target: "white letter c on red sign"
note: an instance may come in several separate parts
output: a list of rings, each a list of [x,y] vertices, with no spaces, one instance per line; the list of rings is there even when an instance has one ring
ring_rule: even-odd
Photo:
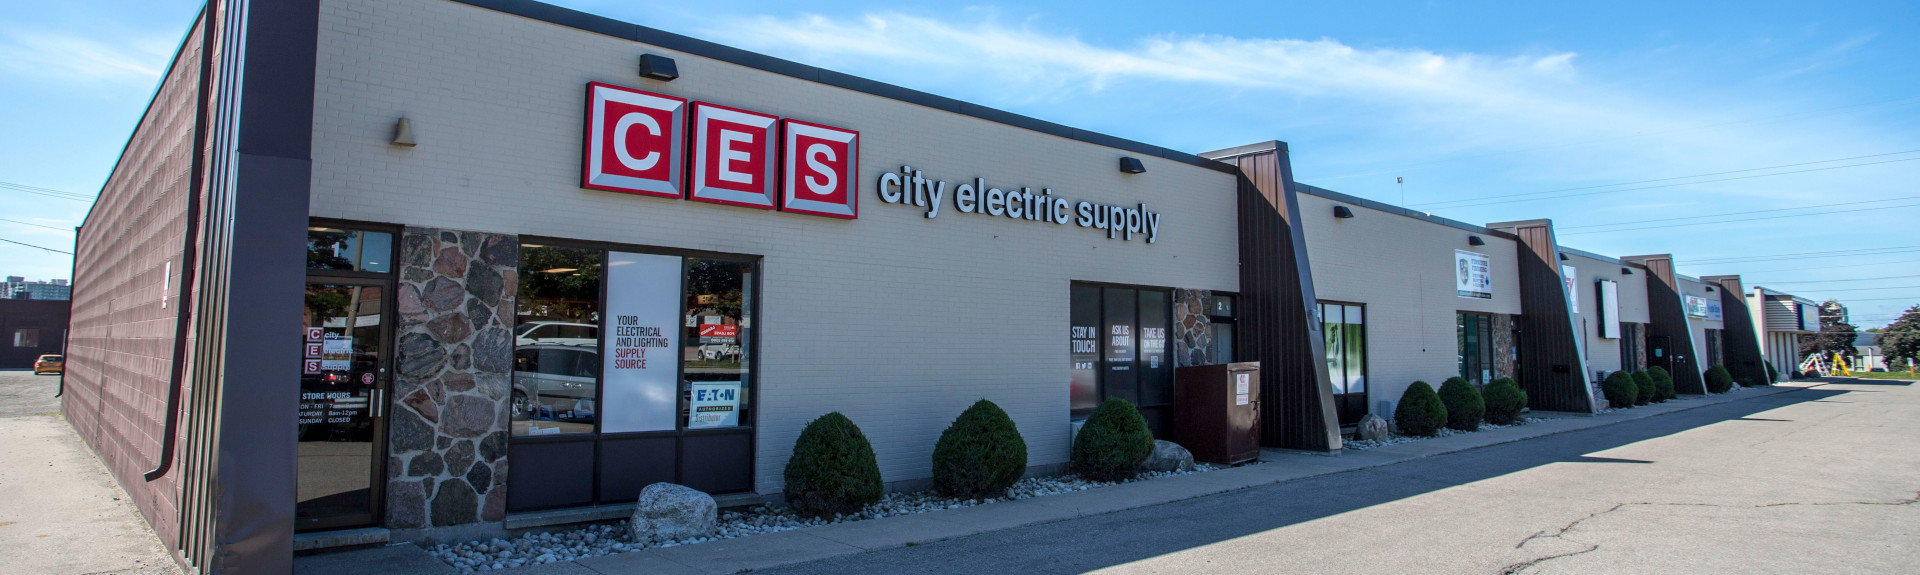
[[[826,177],[824,183],[817,183],[815,178],[811,175],[805,176],[805,182],[811,192],[818,195],[827,195],[833,193],[838,187],[837,177],[831,168],[819,161],[818,156],[824,154],[827,161],[836,161],[837,157],[832,148],[823,144],[815,143],[808,147],[806,154],[808,168]]]
[[[661,134],[661,127],[650,115],[639,112],[630,112],[619,119],[615,126],[612,145],[617,158],[625,168],[637,171],[645,171],[653,168],[659,160],[660,154],[656,151],[649,151],[644,158],[636,159],[628,151],[626,134],[628,129],[635,124],[642,124],[651,135],[657,136]]]

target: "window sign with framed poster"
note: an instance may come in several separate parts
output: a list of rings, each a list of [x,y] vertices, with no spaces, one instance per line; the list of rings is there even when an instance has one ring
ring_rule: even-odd
[[[607,258],[606,314],[602,318],[605,337],[603,358],[603,394],[602,433],[674,430],[677,398],[679,323],[681,257],[609,251]]]

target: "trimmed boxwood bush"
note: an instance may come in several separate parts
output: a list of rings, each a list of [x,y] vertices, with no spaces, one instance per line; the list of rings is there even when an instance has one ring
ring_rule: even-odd
[[[1658,391],[1653,379],[1644,371],[1637,371],[1630,374],[1637,391],[1635,401],[1635,405],[1645,405],[1655,401]]]
[[[882,479],[870,442],[852,421],[836,411],[815,419],[804,428],[796,441],[793,453],[785,469],[785,499],[796,513],[810,517],[852,514],[879,500],[883,493]]]
[[[1110,398],[1099,405],[1089,416],[1076,437],[1071,453],[1071,469],[1085,478],[1096,481],[1123,481],[1137,475],[1141,465],[1153,450],[1153,439],[1144,419],[1130,402],[1117,398]]]
[[[1646,370],[1655,383],[1656,389],[1656,397],[1661,401],[1671,400],[1677,397],[1674,381],[1669,373],[1663,368],[1656,365]]]
[[[1721,365],[1716,364],[1709,368],[1705,374],[1705,381],[1708,393],[1723,393],[1730,390],[1734,382],[1728,370]]]
[[[1617,371],[1607,375],[1602,384],[1602,390],[1610,408],[1629,408],[1633,406],[1639,392],[1628,373]]]
[[[1027,451],[1025,443],[1015,424],[1003,410],[989,400],[981,399],[957,417],[939,438],[932,456],[933,487],[940,493],[950,497],[976,499],[1004,497],[1008,489],[1024,475],[1027,465]]]
[[[1499,425],[1508,425],[1519,419],[1521,413],[1527,405],[1527,394],[1513,378],[1497,378],[1489,383],[1483,393],[1487,423]]]
[[[1434,436],[1442,426],[1448,424],[1448,412],[1446,407],[1430,385],[1422,381],[1415,381],[1404,392],[1395,410],[1394,421],[1401,434],[1411,436]]]
[[[1451,377],[1443,382],[1437,394],[1446,410],[1447,416],[1446,427],[1461,431],[1474,431],[1478,429],[1486,410],[1484,401],[1479,391],[1461,377]]]

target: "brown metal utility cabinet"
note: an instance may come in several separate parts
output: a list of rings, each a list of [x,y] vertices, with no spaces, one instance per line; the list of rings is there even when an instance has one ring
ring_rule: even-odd
[[[1197,461],[1227,464],[1234,464],[1256,459],[1259,455],[1258,411],[1260,404],[1260,364],[1256,362],[1237,363],[1184,367],[1176,370],[1175,429],[1176,441],[1191,452]]]

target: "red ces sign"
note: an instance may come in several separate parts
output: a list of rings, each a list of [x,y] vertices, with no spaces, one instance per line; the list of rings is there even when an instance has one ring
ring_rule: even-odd
[[[859,134],[854,131],[702,102],[689,102],[684,99],[595,82],[588,84],[587,123],[582,188],[688,199],[721,204],[850,219],[857,219]]]

